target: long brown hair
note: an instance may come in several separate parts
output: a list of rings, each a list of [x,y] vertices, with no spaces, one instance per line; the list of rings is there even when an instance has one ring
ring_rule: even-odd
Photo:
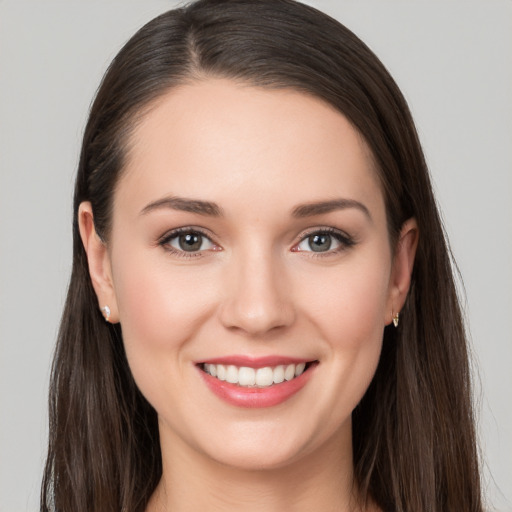
[[[80,202],[91,201],[97,233],[108,243],[114,190],[123,169],[127,138],[150,103],[177,85],[212,76],[230,78],[259,87],[295,89],[322,99],[340,111],[364,137],[373,154],[386,203],[390,239],[394,243],[405,219],[416,217],[420,236],[410,291],[397,330],[386,326],[380,362],[370,387],[353,414],[353,440],[356,483],[363,497],[372,499],[385,511],[430,512],[455,510],[477,512],[482,510],[465,332],[452,273],[452,264],[422,151],[407,104],[389,73],[366,45],[340,23],[312,8],[289,0],[201,0],[186,7],[167,12],[147,24],[129,40],[110,65],[93,104],[84,135],[75,189],[73,230],[74,244],[72,275],[57,344],[51,381],[49,446],[41,497],[41,509],[68,512],[143,511],[161,476],[162,467],[156,413],[136,387],[124,354],[121,326],[104,323],[88,273],[86,256],[79,236],[77,214]]]

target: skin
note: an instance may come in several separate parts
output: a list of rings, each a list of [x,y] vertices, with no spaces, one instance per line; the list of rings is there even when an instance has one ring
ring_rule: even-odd
[[[383,331],[403,305],[409,286],[418,234],[413,218],[404,224],[397,247],[390,247],[383,194],[367,146],[343,115],[316,98],[289,90],[271,91],[219,79],[210,79],[173,89],[155,103],[132,134],[126,167],[115,191],[112,230],[106,245],[95,234],[90,203],[80,205],[79,223],[99,306],[110,305],[112,322],[121,322],[128,360],[137,385],[158,413],[164,473],[147,510],[344,511],[355,510],[358,496],[353,481],[351,413],[364,394],[374,374],[380,354]],[[195,362],[233,354],[292,356],[320,362],[302,390],[280,405],[257,409],[238,408],[221,400],[205,386]],[[200,227],[208,236],[200,250],[188,258],[158,241],[175,228]],[[161,199],[176,196],[215,203],[222,211],[222,217],[182,211],[166,206],[145,208]],[[365,208],[351,206],[300,218],[291,214],[298,205],[343,198],[358,202]],[[353,246],[333,241],[328,252],[312,252],[307,236],[327,228],[339,231],[351,238]]]

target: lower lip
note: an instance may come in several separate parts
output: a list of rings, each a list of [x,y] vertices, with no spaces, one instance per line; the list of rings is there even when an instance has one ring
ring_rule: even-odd
[[[251,387],[244,387],[226,382],[213,377],[198,367],[200,374],[211,391],[220,398],[226,402],[237,407],[254,408],[262,408],[276,406],[286,401],[302,389],[306,384],[310,378],[316,364],[312,365],[300,375],[289,381],[263,388]]]

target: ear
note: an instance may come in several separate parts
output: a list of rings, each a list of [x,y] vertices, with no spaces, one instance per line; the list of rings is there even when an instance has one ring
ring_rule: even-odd
[[[113,283],[110,259],[106,244],[100,238],[95,229],[91,202],[82,202],[79,207],[78,214],[78,221],[80,234],[87,257],[90,277],[97,297],[100,309],[106,306],[110,309],[110,314],[108,320],[111,323],[117,323],[119,319],[117,304]]]
[[[388,304],[385,321],[386,325],[391,323],[394,315],[400,312],[405,302],[410,286],[415,257],[419,236],[419,232],[416,220],[412,217],[403,224],[395,251],[389,285]]]

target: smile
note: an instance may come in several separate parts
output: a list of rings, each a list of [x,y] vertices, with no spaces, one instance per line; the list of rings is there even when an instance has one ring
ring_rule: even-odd
[[[274,367],[255,368],[244,366],[239,367],[234,365],[215,364],[203,363],[202,370],[216,379],[243,387],[251,387],[264,388],[269,387],[275,384],[280,384],[286,381],[290,381],[303,374],[306,368],[306,362],[296,364],[278,365]]]
[[[233,406],[247,408],[257,408],[272,407],[288,401],[304,387],[315,372],[315,368],[319,365],[319,361],[308,361],[292,358],[273,356],[254,359],[243,356],[233,356],[206,361],[196,365],[203,380],[212,393],[223,401]]]

